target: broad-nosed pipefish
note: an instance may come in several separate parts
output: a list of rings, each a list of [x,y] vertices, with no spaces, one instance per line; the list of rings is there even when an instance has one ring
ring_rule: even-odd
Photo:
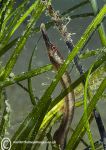
[[[63,117],[59,127],[55,132],[53,138],[56,142],[56,144],[60,146],[61,150],[64,150],[65,148],[67,136],[69,129],[70,126],[73,118],[74,111],[75,99],[74,95],[74,91],[69,92],[65,97],[64,100],[64,108]],[[51,64],[52,64],[55,71],[58,71],[60,67],[64,62],[64,60],[59,51],[54,44],[52,44],[50,40],[49,39],[49,38],[45,29],[45,26],[42,22],[41,27],[41,31],[43,36],[43,40],[44,39],[48,54],[48,56],[50,60]],[[64,89],[68,88],[71,84],[71,79],[67,71],[65,71],[65,72],[62,76],[60,81],[63,89]]]

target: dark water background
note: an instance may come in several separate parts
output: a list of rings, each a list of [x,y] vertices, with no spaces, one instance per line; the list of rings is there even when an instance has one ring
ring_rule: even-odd
[[[11,115],[11,124],[9,132],[10,132],[10,137],[18,127],[24,118],[25,118],[32,108],[32,107],[29,96],[26,92],[17,85],[12,85],[7,88],[7,93],[10,105],[12,110]],[[36,33],[38,34],[33,34],[33,36],[29,38],[15,66],[13,71],[15,74],[19,74],[23,72],[26,72],[28,68],[28,63],[32,52],[35,45],[41,34],[42,33]],[[92,21],[93,17],[86,17],[88,18],[83,18],[75,19],[71,20],[69,24],[68,25],[68,30],[73,33],[77,33],[76,34],[72,36],[75,45],[85,30],[90,23]],[[51,81],[53,79],[54,73],[50,72],[41,75],[32,79],[35,96],[36,96],[40,98],[47,87],[47,86]],[[49,63],[50,63],[47,56],[45,45],[44,46],[44,41],[41,39],[37,46],[37,48],[33,58],[32,68],[34,68],[45,65]],[[48,34],[51,40],[60,49],[61,49],[61,53],[65,56],[63,57],[66,58],[68,54],[68,50],[63,40],[57,30],[52,27],[48,30]],[[55,0],[52,2],[55,9],[55,10],[59,10],[60,12],[61,13],[82,1],[84,0]],[[98,34],[96,31],[93,36],[85,48],[90,50],[95,49],[101,47],[101,45]],[[75,127],[81,116],[83,111],[83,108],[77,108],[75,111],[74,119],[72,125],[73,129]],[[105,108],[105,101],[101,101],[98,103],[98,107],[105,125],[106,125]],[[70,14],[77,14],[87,12],[92,12],[92,9],[90,5],[86,5],[81,8],[74,11]],[[94,120],[91,125],[91,129],[93,132],[93,136],[95,141],[99,139],[100,138],[98,132],[97,127]],[[93,58],[87,60],[87,62],[82,60],[82,64],[85,71],[95,59],[95,57],[91,57]],[[38,25],[40,25],[42,21],[43,22],[50,21],[49,17],[45,16],[45,12],[41,17],[37,24]],[[73,79],[74,80],[79,77],[79,75],[76,71],[75,66],[71,74],[71,75]],[[21,34],[25,27],[26,23],[25,21],[24,23],[19,29],[16,33],[16,36]],[[9,57],[12,52],[12,51],[8,53],[3,57],[3,62],[5,65],[5,63]],[[59,84],[55,91],[53,96],[57,95],[61,90]],[[101,8],[106,0],[98,0],[99,8]],[[79,145],[78,149],[81,150],[83,149],[83,145]],[[23,83],[26,87],[27,85],[27,81],[23,81],[25,82],[20,82]],[[42,87],[42,83],[47,84],[43,86]],[[88,139],[86,135],[84,139]],[[40,149],[44,149],[44,146],[43,148]]]

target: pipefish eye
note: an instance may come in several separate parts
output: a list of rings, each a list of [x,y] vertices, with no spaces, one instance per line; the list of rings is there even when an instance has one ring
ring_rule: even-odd
[[[56,51],[56,48],[53,44],[52,46],[52,50],[55,51]]]

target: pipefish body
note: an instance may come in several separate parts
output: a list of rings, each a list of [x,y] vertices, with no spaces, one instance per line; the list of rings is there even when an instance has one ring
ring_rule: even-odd
[[[61,150],[64,150],[67,136],[69,128],[69,127],[71,124],[73,118],[74,110],[75,99],[74,95],[74,91],[67,93],[67,96],[63,99],[65,99],[64,106],[64,112],[62,120],[59,127],[54,134],[53,138],[56,142],[56,144],[60,146]],[[48,37],[45,29],[45,25],[43,24],[41,24],[41,29],[44,41],[45,41],[46,49],[47,47],[48,56],[55,70],[55,71],[59,71],[58,70],[62,64],[63,64],[64,60],[60,53],[54,44],[51,43]],[[61,78],[61,84],[63,88],[64,89],[65,89],[70,86],[71,82],[71,79],[67,71],[66,71]]]

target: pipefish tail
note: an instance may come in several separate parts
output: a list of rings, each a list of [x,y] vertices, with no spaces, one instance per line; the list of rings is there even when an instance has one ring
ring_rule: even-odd
[[[73,118],[74,110],[75,99],[74,95],[74,91],[67,93],[67,96],[65,96],[64,101],[64,111],[62,120],[59,127],[54,134],[53,138],[56,142],[56,144],[60,146],[61,150],[64,150],[65,149],[65,145],[68,132],[70,124],[71,124]],[[63,64],[64,60],[59,51],[54,44],[52,44],[47,35],[47,33],[45,29],[45,25],[43,24],[41,24],[41,31],[43,36],[43,40],[44,39],[48,54],[49,59],[53,66],[55,71],[59,71],[58,70],[62,64]],[[71,79],[67,71],[66,71],[61,78],[60,83],[61,81],[62,88],[65,89],[70,86],[71,82]]]

